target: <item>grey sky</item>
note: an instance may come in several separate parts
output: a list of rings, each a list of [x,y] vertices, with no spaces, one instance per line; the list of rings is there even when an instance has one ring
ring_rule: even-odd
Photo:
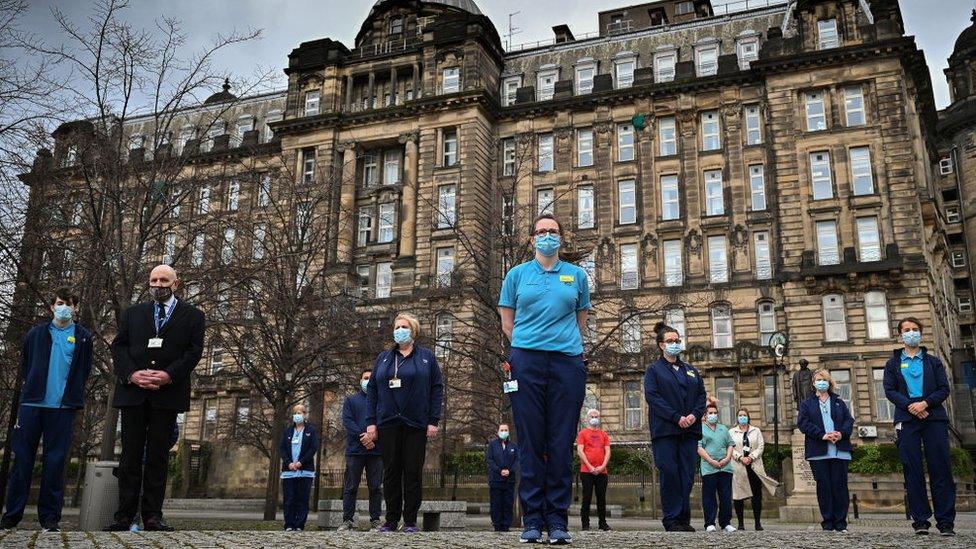
[[[154,18],[164,15],[181,18],[192,43],[201,47],[217,32],[227,32],[235,28],[257,27],[265,30],[261,40],[226,51],[216,62],[232,74],[251,75],[257,67],[285,67],[288,53],[301,42],[326,37],[337,39],[351,47],[361,24],[375,0],[164,0],[132,0],[127,18],[139,26],[151,27]],[[508,14],[519,11],[514,24],[522,30],[512,41],[517,44],[552,38],[551,26],[566,22],[577,35],[597,30],[597,11],[641,3],[634,0],[475,0],[483,12],[493,20],[504,41],[508,26]],[[900,0],[908,33],[917,37],[918,46],[924,50],[932,75],[937,105],[942,109],[948,102],[948,92],[943,71],[957,35],[970,24],[970,13],[976,3],[972,0]],[[69,0],[33,0],[26,27],[51,43],[59,40],[50,15],[50,7],[56,5],[78,21],[88,15],[88,3]],[[738,0],[713,0],[715,6]]]

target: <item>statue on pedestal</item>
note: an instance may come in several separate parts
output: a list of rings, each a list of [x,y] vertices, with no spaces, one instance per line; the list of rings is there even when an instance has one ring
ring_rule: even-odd
[[[813,372],[809,371],[809,361],[805,359],[799,359],[800,370],[794,373],[791,383],[796,407],[795,409],[799,409],[800,404],[815,393],[815,390],[812,383]]]

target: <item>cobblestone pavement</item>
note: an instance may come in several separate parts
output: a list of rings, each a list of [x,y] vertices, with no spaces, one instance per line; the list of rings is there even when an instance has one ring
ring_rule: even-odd
[[[249,531],[227,532],[190,531],[166,533],[94,533],[78,532],[44,533],[36,531],[19,530],[10,532],[0,532],[0,546],[34,549],[55,548],[154,548],[165,549],[188,548],[280,548],[284,549],[329,548],[384,549],[394,547],[424,549],[525,547],[517,543],[517,533],[474,532],[403,534],[316,532],[293,533]],[[576,534],[572,547],[599,549],[608,548],[680,547],[709,548],[777,548],[800,547],[808,549],[847,547],[868,548],[915,547],[976,548],[976,532],[964,532],[955,538],[944,538],[937,536],[917,537],[903,529],[893,532],[876,531],[844,534],[812,531],[786,531],[731,533],[675,533],[631,531],[625,532],[586,532]]]

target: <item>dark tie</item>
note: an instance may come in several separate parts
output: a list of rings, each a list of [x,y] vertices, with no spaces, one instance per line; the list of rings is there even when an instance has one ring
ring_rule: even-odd
[[[156,324],[157,332],[160,330],[164,322],[166,314],[165,304],[158,304],[157,302],[158,314]]]

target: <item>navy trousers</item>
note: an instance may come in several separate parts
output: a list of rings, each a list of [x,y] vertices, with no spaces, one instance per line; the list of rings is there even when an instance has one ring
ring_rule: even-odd
[[[370,521],[380,520],[382,501],[383,467],[382,458],[378,455],[354,455],[346,454],[346,465],[343,489],[343,522],[350,522],[354,520],[356,511],[356,504],[360,482],[365,468],[368,489]]]
[[[496,531],[509,531],[512,522],[514,499],[514,483],[490,483],[490,512],[492,525]]]
[[[808,462],[815,480],[819,508],[822,516],[821,526],[825,530],[830,531],[835,530],[840,531],[846,529],[849,503],[848,478],[848,469],[849,461],[835,458],[821,460],[813,460]]]
[[[690,525],[690,494],[693,486],[695,474],[698,467],[697,458],[697,440],[693,435],[683,434],[657,438],[652,441],[652,450],[655,464],[660,474],[660,488],[663,516],[662,521],[665,529],[669,530],[679,525]]]
[[[18,420],[12,434],[11,445],[14,455],[14,463],[10,473],[6,503],[7,509],[2,519],[9,522],[18,522],[22,519],[30,490],[33,468],[39,443],[43,437],[42,471],[38,505],[38,519],[42,525],[60,522],[62,509],[65,466],[71,444],[75,410],[46,408],[21,405],[18,414]]]
[[[518,391],[509,393],[518,440],[521,450],[519,454],[520,474],[519,495],[522,507],[524,528],[566,530],[568,526],[568,509],[572,500],[572,476],[573,453],[580,411],[584,400],[587,372],[581,355],[572,356],[557,352],[537,351],[512,348],[509,362],[512,368],[512,379],[518,381]]]
[[[284,524],[285,528],[294,528],[299,530],[303,530],[305,526],[309,510],[309,500],[314,479],[310,477],[303,478],[292,478],[282,479],[283,497],[283,508]]]
[[[729,472],[719,472],[702,475],[702,503],[705,527],[715,524],[717,513],[718,519],[718,527],[723,529],[731,523],[732,509],[732,486],[733,474]]]
[[[925,468],[923,464],[923,445],[924,447],[924,460],[928,466],[929,480],[936,521],[936,525],[940,530],[954,528],[956,489],[952,474],[948,429],[948,423],[940,421],[913,420],[902,422],[902,428],[897,431],[897,443],[900,459],[903,465],[909,510],[915,527],[930,527],[929,519],[933,513],[929,503],[925,480]]]

